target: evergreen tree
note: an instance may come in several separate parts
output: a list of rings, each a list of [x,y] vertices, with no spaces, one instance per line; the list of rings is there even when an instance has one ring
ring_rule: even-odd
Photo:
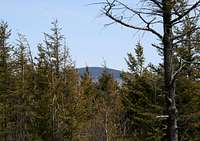
[[[150,0],[142,1],[138,8],[133,7],[125,2],[119,0],[115,0],[111,1],[107,0],[101,3],[103,6],[103,14],[113,21],[125,27],[135,30],[146,31],[151,33],[158,38],[161,42],[161,46],[153,45],[163,51],[163,57],[164,79],[164,84],[165,90],[164,88],[165,98],[165,109],[164,113],[169,118],[166,118],[167,125],[166,136],[167,141],[178,141],[178,127],[177,122],[178,110],[176,107],[176,96],[175,89],[177,76],[183,68],[183,64],[177,69],[174,68],[174,63],[173,59],[175,50],[175,41],[182,41],[179,37],[185,37],[188,33],[184,33],[178,36],[174,34],[176,26],[179,26],[183,22],[185,17],[189,14],[194,15],[189,19],[193,19],[193,17],[197,17],[199,14],[200,1],[175,0]],[[188,32],[192,33],[199,28],[195,28]],[[155,26],[162,28],[161,32]],[[140,24],[135,21],[141,21]],[[135,17],[137,20],[133,20]]]
[[[118,124],[118,120],[121,108],[120,106],[121,106],[119,102],[118,83],[114,80],[113,75],[108,72],[106,67],[105,66],[104,70],[101,75],[97,84],[98,93],[98,97],[96,99],[97,109],[97,113],[95,117],[94,117],[92,130],[91,135],[92,135],[90,140],[104,140],[109,141],[117,139],[118,134],[117,133]]]
[[[37,140],[48,140],[49,136],[48,132],[49,128],[48,119],[49,121],[49,108],[48,110],[49,103],[50,98],[48,94],[49,85],[48,80],[48,73],[50,68],[49,65],[47,57],[46,51],[43,44],[38,44],[38,57],[35,58],[37,62],[35,66],[36,70],[35,71],[35,86],[34,105],[34,112],[35,110],[33,129],[34,127],[34,139]]]
[[[11,94],[12,96],[11,101],[12,99],[12,113],[11,117],[14,122],[14,131],[13,140],[19,141],[23,141],[30,140],[32,135],[31,130],[32,130],[31,125],[33,111],[32,110],[32,103],[34,92],[34,81],[33,77],[34,73],[33,66],[32,62],[29,61],[31,56],[29,56],[28,51],[29,53],[27,41],[24,35],[19,34],[19,38],[17,41],[16,47],[15,49],[13,65],[14,65],[13,69],[13,73],[15,74],[13,77],[15,81],[14,82],[14,88]]]
[[[45,33],[45,38],[43,43],[38,44],[38,54],[34,59],[32,55],[31,48],[25,36],[19,33],[17,43],[12,46],[9,42],[11,33],[6,22],[1,21],[0,24],[0,141],[67,141],[71,140],[76,141],[97,141],[101,140],[106,141],[124,141],[133,140],[158,141],[166,139],[166,134],[172,135],[170,130],[176,123],[174,117],[169,118],[169,115],[163,115],[164,107],[166,100],[166,93],[162,92],[165,88],[164,81],[165,68],[162,63],[157,66],[149,65],[151,67],[144,67],[145,62],[142,43],[137,43],[135,50],[135,55],[129,52],[126,61],[130,71],[122,73],[122,82],[118,83],[109,72],[106,66],[98,81],[93,80],[88,67],[86,67],[86,71],[83,76],[80,76],[71,58],[69,50],[66,46],[65,39],[61,32],[57,21],[52,23],[51,34]],[[172,76],[176,78],[176,103],[179,110],[178,116],[179,130],[179,140],[184,141],[199,141],[200,113],[199,114],[200,100],[199,61],[199,48],[200,34],[199,30],[191,31],[198,26],[198,17],[192,18],[186,14],[181,28],[176,27],[174,35],[178,38],[173,43],[173,68],[178,71]],[[173,118],[174,123],[169,125],[170,118]],[[184,9],[184,3],[181,3]],[[176,138],[175,134],[172,139]]]
[[[61,28],[59,28],[57,20],[51,24],[54,26],[51,28],[52,34],[45,33],[45,37],[46,55],[48,63],[48,70],[47,74],[48,80],[48,90],[47,92],[49,100],[48,106],[49,108],[48,114],[49,118],[48,122],[49,126],[48,135],[48,140],[56,141],[71,140],[73,139],[75,133],[74,129],[76,118],[75,120],[76,114],[77,103],[79,92],[78,86],[79,86],[78,79],[79,81],[78,75],[72,62],[68,51],[66,48],[64,41],[64,37],[61,33]]]
[[[160,128],[161,121],[155,120],[157,116],[161,114],[163,109],[161,107],[162,103],[158,102],[159,96],[157,95],[161,94],[161,89],[158,83],[157,75],[149,70],[144,68],[143,46],[137,45],[135,50],[136,58],[130,53],[128,53],[128,58],[126,61],[129,68],[129,72],[125,73],[125,71],[122,75],[123,82],[122,87],[122,93],[123,103],[125,108],[125,112],[124,123],[122,123],[123,127],[125,131],[125,138],[132,140],[132,139],[137,140],[160,140],[162,137],[162,128]]]
[[[10,135],[9,121],[10,105],[9,105],[7,97],[8,97],[10,93],[10,89],[11,85],[10,86],[11,80],[10,76],[11,78],[10,57],[11,47],[8,41],[11,34],[11,32],[8,27],[8,25],[6,22],[2,21],[0,23],[0,140],[5,141],[7,141]]]
[[[177,98],[180,118],[179,119],[180,124],[181,128],[180,132],[182,135],[179,140],[199,140],[199,134],[198,134],[200,119],[199,109],[196,107],[199,107],[199,103],[200,99],[199,94],[200,84],[198,80],[199,78],[199,33],[200,31],[198,30],[194,32],[188,32],[197,27],[197,18],[199,17],[195,17],[192,21],[191,19],[189,15],[185,18],[185,19],[183,24],[181,28],[177,28],[177,33],[178,35],[182,33],[187,33],[186,37],[182,37],[182,42],[179,42],[176,49],[177,53],[174,59],[180,63],[184,64],[184,67],[182,68],[182,72],[179,74],[177,82]]]
[[[96,99],[97,91],[95,87],[95,85],[90,74],[89,69],[87,66],[86,69],[85,73],[81,76],[80,77],[80,94],[78,97],[78,101],[77,101],[79,106],[77,108],[79,109],[77,109],[79,117],[77,120],[78,124],[77,128],[78,130],[78,134],[77,135],[79,140],[89,140],[91,133],[90,135],[91,125],[92,127],[91,123],[93,119],[96,114]]]

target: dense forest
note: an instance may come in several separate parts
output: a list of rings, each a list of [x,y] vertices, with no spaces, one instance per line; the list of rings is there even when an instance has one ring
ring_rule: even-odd
[[[165,117],[162,117],[164,108],[164,97],[163,90],[164,86],[163,77],[163,64],[143,66],[145,61],[142,43],[138,43],[133,52],[127,55],[126,60],[129,70],[121,73],[122,84],[114,80],[112,74],[108,73],[105,69],[97,81],[93,81],[88,70],[81,77],[79,74],[71,58],[69,51],[65,44],[65,37],[61,34],[61,29],[56,21],[52,22],[51,33],[44,33],[44,38],[42,43],[38,43],[38,52],[37,56],[33,56],[28,41],[24,35],[19,34],[14,44],[10,42],[11,31],[6,22],[2,21],[0,24],[0,120],[0,141],[66,141],[70,140],[75,141],[152,141],[164,140],[166,136],[165,132],[166,128]],[[179,75],[176,81],[176,94],[177,106],[179,111],[178,115],[179,135],[180,141],[200,141],[200,113],[199,109],[200,105],[200,75],[199,66],[189,62],[193,61],[199,62],[200,40],[200,31],[192,33],[191,38],[198,38],[197,42],[188,41],[181,44],[177,49],[177,55],[172,58],[176,61],[179,55],[183,58],[188,61],[188,63]],[[187,22],[183,30],[185,30],[195,23]]]
[[[127,53],[124,60],[127,64],[129,70],[121,72],[121,81],[116,81],[105,65],[104,70],[98,79],[94,81],[87,66],[84,74],[80,75],[78,70],[70,54],[69,49],[66,44],[66,39],[62,32],[57,20],[52,22],[49,32],[45,32],[43,36],[42,42],[38,43],[36,47],[30,45],[28,40],[25,35],[19,33],[16,40],[13,43],[11,28],[6,21],[0,21],[0,141],[200,141],[200,29],[199,25],[200,9],[200,0],[191,4],[186,0],[145,0],[139,10],[132,9],[129,5],[117,0],[106,0],[102,3],[97,3],[102,6],[102,14],[107,17],[112,21],[109,25],[116,23],[122,26],[130,29],[148,32],[152,33],[158,40],[157,44],[152,44],[157,50],[162,59],[160,64],[146,64],[144,53],[144,47],[141,41],[137,43],[132,52]],[[37,55],[31,50],[37,47]],[[134,23],[136,19],[141,21],[142,24]]]

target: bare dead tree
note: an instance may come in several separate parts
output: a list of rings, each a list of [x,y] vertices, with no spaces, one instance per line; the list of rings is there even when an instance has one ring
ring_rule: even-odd
[[[161,41],[162,47],[153,45],[163,51],[164,61],[164,75],[165,91],[164,89],[165,97],[165,102],[166,104],[165,113],[167,116],[167,141],[178,141],[177,111],[178,112],[176,107],[175,96],[175,81],[177,76],[183,68],[184,64],[180,58],[179,68],[176,70],[174,70],[173,65],[173,57],[175,50],[175,45],[180,42],[182,42],[183,37],[189,33],[183,33],[180,35],[175,36],[174,29],[177,26],[181,26],[187,15],[190,15],[190,19],[194,18],[199,15],[200,5],[200,1],[198,0],[140,0],[137,7],[131,7],[131,5],[126,3],[121,0],[105,0],[105,1],[98,3],[103,5],[102,11],[104,15],[108,17],[113,21],[109,24],[117,23],[125,27],[135,30],[146,31],[151,33],[157,37]],[[192,32],[196,31],[200,27],[196,27],[187,32]]]

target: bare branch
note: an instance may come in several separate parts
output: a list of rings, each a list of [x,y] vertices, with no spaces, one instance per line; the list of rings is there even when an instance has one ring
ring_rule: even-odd
[[[152,2],[161,9],[163,9],[161,2],[160,2],[157,0],[149,0]]]
[[[176,79],[177,75],[181,72],[185,65],[184,63],[183,65],[183,61],[180,57],[179,66],[177,70],[176,70],[172,76],[171,83],[172,85]]]
[[[164,37],[159,33],[157,32],[153,29],[149,27],[149,23],[147,26],[148,27],[142,27],[131,25],[125,22],[124,22],[121,20],[115,17],[108,13],[105,13],[105,15],[109,17],[109,18],[122,25],[126,27],[127,27],[138,30],[148,31],[152,33],[161,39]]]
[[[111,3],[107,1],[107,5],[104,8],[104,14],[111,19],[116,22],[126,27],[127,27],[138,30],[148,31],[152,33],[158,37],[160,39],[164,38],[163,37],[162,35],[150,27],[150,25],[153,25],[151,24],[156,22],[154,22],[155,20],[155,18],[150,21],[147,21],[144,19],[139,11],[136,11],[130,8],[124,4],[120,2],[117,3],[119,3],[125,7],[127,9],[131,11],[141,19],[139,20],[142,20],[146,25],[145,27],[135,26],[137,25],[132,25],[128,23],[123,20],[124,18],[123,16],[119,17],[117,17],[112,14],[112,10],[115,5],[114,3],[117,1],[114,1]]]
[[[200,65],[200,63],[198,62],[190,62],[186,60],[182,59],[184,58],[178,57],[180,61],[179,62],[179,66],[177,70],[176,70],[172,76],[171,83],[172,85],[176,79],[176,78],[181,71],[182,71],[186,64],[193,64]]]
[[[152,44],[152,46],[160,50],[165,50],[163,48],[155,44]]]
[[[138,14],[149,15],[159,16],[162,17],[162,9],[159,13],[158,10],[156,11],[152,11],[152,9],[146,8],[141,8],[140,11],[135,10],[131,8],[125,4],[119,1],[116,1],[121,5],[127,10],[128,10],[134,14]],[[150,11],[152,12],[147,12]]]
[[[173,24],[185,17],[187,15],[193,10],[199,6],[200,2],[200,1],[198,1],[194,4],[192,4],[194,5],[190,7],[187,11],[180,15],[176,18],[171,21],[172,25]]]

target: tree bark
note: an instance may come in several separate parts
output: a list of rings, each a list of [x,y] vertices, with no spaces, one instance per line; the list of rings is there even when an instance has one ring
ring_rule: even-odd
[[[165,90],[165,95],[166,107],[166,111],[165,111],[168,116],[167,121],[167,137],[168,141],[178,141],[177,118],[176,120],[176,118],[177,112],[175,98],[175,82],[173,79],[173,45],[172,40],[173,36],[171,19],[172,19],[171,15],[172,7],[172,1],[170,0],[163,0],[163,22],[164,36],[163,40],[164,50],[164,67],[165,73],[164,71]]]

